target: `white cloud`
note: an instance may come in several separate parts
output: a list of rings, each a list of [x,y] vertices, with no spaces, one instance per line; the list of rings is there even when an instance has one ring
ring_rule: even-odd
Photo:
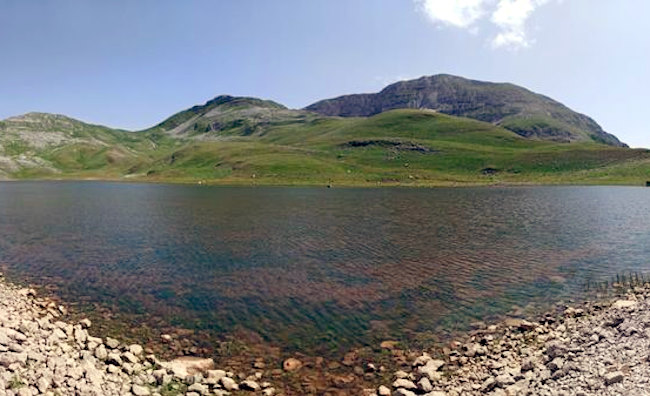
[[[491,15],[491,21],[501,30],[492,41],[493,47],[528,47],[530,42],[526,33],[526,23],[534,11],[540,6],[548,2],[548,0],[499,0],[496,8]]]
[[[535,11],[541,6],[553,0],[415,0],[426,15],[436,24],[446,26],[452,26],[466,29],[475,34],[478,30],[477,23],[486,20],[492,23],[497,30],[497,34],[489,39],[494,48],[509,48],[514,49],[528,47],[532,42],[527,33],[527,22]]]
[[[457,27],[466,28],[472,25],[484,15],[484,5],[488,0],[415,0],[421,5],[422,9],[431,20],[435,23],[446,25],[451,25]]]

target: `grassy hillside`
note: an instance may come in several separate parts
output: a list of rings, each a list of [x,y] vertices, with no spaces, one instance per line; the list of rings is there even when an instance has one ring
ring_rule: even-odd
[[[173,152],[146,170],[151,180],[193,180],[198,176],[208,181],[226,183],[296,184],[337,185],[427,185],[525,183],[622,183],[639,184],[649,177],[650,155],[645,151],[614,147],[590,142],[565,144],[525,139],[510,131],[488,123],[421,110],[394,110],[368,118],[317,118],[303,124],[268,125],[261,137],[232,136],[227,140],[193,142]]]
[[[155,158],[161,146],[171,147],[176,143],[161,135],[130,132],[89,124],[60,115],[41,113],[30,113],[25,115],[0,121],[0,178],[8,179],[25,178],[66,178],[70,177],[103,178],[121,178],[130,167]]]
[[[16,179],[37,178],[73,179],[88,178],[124,180],[233,184],[334,185],[405,185],[420,186],[511,183],[574,183],[641,184],[650,179],[650,155],[647,151],[615,147],[594,142],[562,143],[527,139],[509,130],[485,122],[447,115],[428,110],[393,110],[367,118],[326,117],[302,111],[289,110],[272,102],[222,97],[218,101],[199,106],[177,115],[149,130],[141,132],[126,132],[83,123],[61,116],[32,114],[0,122],[0,176]]]

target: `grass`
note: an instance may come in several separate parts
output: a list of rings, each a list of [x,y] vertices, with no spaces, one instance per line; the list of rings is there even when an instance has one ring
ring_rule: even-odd
[[[186,393],[187,387],[186,385],[176,382],[171,382],[161,386],[160,391],[161,396],[172,396],[183,395]]]
[[[650,178],[650,155],[648,151],[613,147],[592,142],[557,143],[523,138],[508,130],[483,122],[445,115],[431,111],[409,110],[394,110],[368,118],[330,118],[306,116],[301,122],[278,117],[277,122],[265,120],[264,127],[257,126],[254,133],[243,132],[239,126],[210,135],[210,139],[173,138],[157,129],[136,133],[110,130],[100,127],[76,131],[76,135],[91,136],[102,143],[89,144],[85,141],[32,152],[17,143],[9,147],[9,154],[14,155],[21,150],[41,158],[52,166],[46,167],[25,167],[12,173],[10,177],[22,179],[99,179],[218,184],[374,186],[381,185],[429,186],[517,184],[619,184],[642,185]]]
[[[26,385],[18,375],[12,377],[7,385],[9,389],[16,390],[20,389],[26,386]]]

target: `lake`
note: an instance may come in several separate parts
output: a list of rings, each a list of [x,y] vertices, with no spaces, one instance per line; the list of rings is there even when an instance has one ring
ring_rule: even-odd
[[[416,189],[349,189],[245,187],[213,187],[92,182],[12,182],[0,184],[0,262],[12,279],[50,286],[66,301],[79,303],[79,310],[100,307],[137,323],[149,323],[154,329],[181,327],[213,339],[238,329],[255,332],[268,342],[287,349],[332,354],[354,345],[373,345],[387,338],[422,343],[466,328],[471,321],[493,319],[505,314],[523,315],[558,301],[583,295],[587,281],[602,281],[622,272],[647,270],[650,253],[650,189],[623,187],[551,187]]]

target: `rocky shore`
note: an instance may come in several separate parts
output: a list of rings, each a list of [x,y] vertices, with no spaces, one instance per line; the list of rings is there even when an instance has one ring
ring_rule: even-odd
[[[20,396],[49,395],[53,396],[76,395],[100,396],[111,395],[161,396],[182,395],[190,396],[244,394],[272,396],[276,392],[270,383],[264,380],[260,371],[242,379],[233,373],[215,368],[212,359],[186,357],[168,361],[162,361],[138,344],[126,345],[115,339],[107,337],[103,339],[91,335],[91,322],[86,319],[74,324],[58,320],[66,312],[66,308],[46,299],[36,297],[32,289],[20,288],[5,282],[0,274],[0,396]]]
[[[563,305],[535,320],[509,319],[496,324],[476,323],[466,337],[424,352],[400,349],[398,343],[386,341],[379,347],[390,354],[363,354],[356,351],[348,353],[340,363],[287,358],[277,368],[267,370],[257,361],[248,374],[216,369],[212,358],[186,357],[161,362],[150,350],[136,344],[129,345],[109,337],[93,337],[91,320],[85,319],[73,324],[62,321],[67,309],[49,299],[37,297],[32,289],[17,287],[4,282],[0,274],[0,396],[62,395],[189,395],[298,395],[431,396],[482,395],[506,396],[525,395],[650,395],[650,286],[639,286],[612,297],[570,306]],[[286,386],[286,380],[299,381],[302,392]],[[314,387],[315,378],[326,378],[322,387]],[[265,379],[268,374],[275,384],[279,380],[275,387]]]
[[[393,382],[365,391],[366,395],[395,396],[416,396],[488,395],[501,396],[528,395],[573,395],[577,396],[596,395],[650,395],[650,286],[641,286],[618,294],[616,298],[594,302],[586,302],[579,306],[562,306],[534,321],[511,319],[495,325],[476,324],[465,340],[453,342],[440,350],[425,352],[394,373]]]

